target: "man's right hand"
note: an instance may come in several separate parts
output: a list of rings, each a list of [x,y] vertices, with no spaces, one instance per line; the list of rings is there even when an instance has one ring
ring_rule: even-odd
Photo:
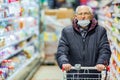
[[[70,71],[70,70],[72,66],[71,64],[63,64],[62,67],[63,67],[65,71]]]

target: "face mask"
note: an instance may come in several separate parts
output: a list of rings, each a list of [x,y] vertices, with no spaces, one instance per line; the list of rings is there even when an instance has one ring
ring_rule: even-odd
[[[78,20],[77,24],[83,27],[87,27],[90,23],[90,20]]]

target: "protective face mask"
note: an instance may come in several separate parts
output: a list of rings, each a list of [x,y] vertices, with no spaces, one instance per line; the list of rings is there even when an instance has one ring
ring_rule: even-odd
[[[78,24],[79,26],[86,27],[90,24],[90,20],[78,20],[77,24]]]

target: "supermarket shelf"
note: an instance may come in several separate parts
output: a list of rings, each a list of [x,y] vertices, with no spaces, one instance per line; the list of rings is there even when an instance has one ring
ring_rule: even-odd
[[[49,22],[50,22],[55,25],[59,27],[51,27],[53,28],[57,30],[59,30],[57,29],[65,26],[63,25],[50,17],[51,16],[46,16],[46,20]]]
[[[110,71],[110,80],[114,79],[112,71]]]
[[[116,49],[120,52],[120,48],[116,43],[112,41]]]
[[[109,31],[113,36],[117,37],[117,38],[120,42],[120,36],[115,33],[116,32],[112,32],[112,28],[109,27],[111,26],[109,26],[105,24],[104,23],[105,26],[104,27],[108,29],[109,29]],[[112,41],[116,49],[120,52],[120,47],[113,41]],[[112,38],[111,37],[111,39],[112,39]]]
[[[112,32],[113,37],[114,35],[120,42],[120,36],[114,32]]]
[[[100,19],[108,21],[113,22],[113,19],[109,18],[105,16],[99,16]]]
[[[1,18],[0,21],[1,22],[10,20],[17,19],[17,17],[9,17],[7,18]]]
[[[2,34],[0,34],[0,36],[5,36],[10,35],[15,33],[15,31],[8,31],[10,32],[6,32]]]
[[[4,49],[8,47],[19,43],[28,39],[34,35],[34,34],[31,35],[25,38],[15,42],[11,44],[5,46],[1,48],[0,47],[0,52],[3,48]]]
[[[115,73],[117,80],[119,80],[120,78],[120,77],[117,71],[111,66],[111,71],[112,69],[113,73]]]
[[[36,55],[35,55],[29,60],[25,63],[25,65],[24,65],[18,69],[17,68],[17,72],[16,70],[15,73],[6,80],[14,80],[14,78],[18,75],[20,71],[26,67],[27,67],[27,64],[28,65],[37,58],[38,54],[37,52]]]
[[[106,24],[104,24],[107,29],[109,29],[110,32],[112,32],[112,30],[111,26],[110,26]]]
[[[112,25],[117,28],[120,29],[120,24],[113,23]]]
[[[19,49],[14,52],[12,52],[14,53],[10,55],[5,57],[4,59],[0,60],[0,64],[3,60],[9,59],[8,58],[12,57],[17,54],[21,51],[32,43],[36,41],[35,40],[33,41],[32,41],[27,44],[23,47]]]
[[[35,75],[38,70],[41,66],[44,61],[44,58],[40,57],[37,64],[36,64],[34,68],[32,68],[31,72],[29,69],[30,72],[28,76],[27,76],[25,80],[30,80],[34,77],[32,76]],[[39,53],[42,54],[42,53],[43,52]],[[35,63],[35,62],[34,61],[34,63]]]
[[[35,67],[31,70],[33,71],[30,71],[30,73],[26,78],[25,80],[32,80],[30,79],[34,76],[32,75],[35,75],[39,68],[42,64],[42,63],[41,59],[38,64],[34,66]]]
[[[120,63],[119,59],[116,54],[112,51],[115,49],[119,52],[120,52],[120,48],[119,43],[118,45],[116,41],[114,41],[114,38],[119,40],[120,42],[120,37],[119,33],[115,32],[112,26],[114,26],[114,28],[119,29],[120,29],[119,23],[115,23],[114,20],[114,18],[119,17],[120,17],[120,14],[114,13],[113,13],[115,9],[113,8],[114,4],[119,3],[120,3],[120,0],[105,0],[107,1],[101,0],[101,3],[99,4],[100,6],[100,11],[102,12],[98,12],[99,14],[98,13],[99,17],[98,15],[99,21],[100,22],[104,24],[99,24],[103,26],[104,26],[107,30],[108,37],[111,42],[110,45],[111,43],[110,48],[111,46],[111,51],[113,52],[110,60],[110,80],[120,80],[120,78],[119,71],[114,67],[113,60],[116,62],[118,68],[119,66],[120,68]],[[112,14],[112,18],[108,18],[104,13],[108,13],[108,12]],[[109,7],[104,9],[105,6],[106,8],[109,3]],[[109,26],[109,23],[113,25],[111,26]],[[119,54],[118,52],[117,54]]]
[[[14,4],[16,5],[16,4],[20,4],[20,6],[24,6],[26,4],[24,0],[21,0],[21,2],[17,1],[14,0],[14,1],[8,4],[8,3],[2,3],[2,4],[0,4],[0,5],[2,5],[2,6],[9,6],[9,5],[13,5]],[[31,2],[25,6],[29,6],[30,4],[31,6],[39,6],[35,4],[35,2]],[[24,5],[23,5],[24,4]]]
[[[104,15],[106,13],[104,12],[103,12],[99,10],[95,12],[100,15]]]
[[[106,27],[113,36],[115,36],[120,41],[120,36],[114,32],[112,31],[112,28],[109,25],[104,24],[106,29]],[[117,46],[118,49],[118,46]],[[120,49],[120,48],[119,48]],[[119,51],[120,51],[120,50]]]
[[[31,7],[35,7],[38,8],[39,6],[35,4],[37,3],[33,2],[29,2],[29,4],[25,4],[26,1],[22,0],[21,2],[21,6],[27,6],[31,5]]]
[[[120,17],[120,14],[112,14],[112,16],[116,17]]]
[[[105,16],[105,20],[107,20],[111,22],[113,22],[113,19],[106,17]]]
[[[0,36],[8,36],[12,34],[14,34],[18,32],[18,30],[14,30],[16,31],[12,31],[6,32],[2,34],[0,34]],[[38,26],[37,28],[36,26],[31,28],[27,27],[24,28],[20,30],[19,29],[19,33],[21,31],[28,31],[29,29],[29,32],[32,28],[32,30],[35,29],[33,30],[38,30]]]
[[[113,4],[120,3],[120,1],[119,0],[115,0],[111,3]]]
[[[0,58],[0,63],[4,60],[13,58],[17,56],[26,48],[30,46],[32,46],[36,51],[32,56],[30,59],[26,59],[23,63],[22,66],[20,63],[17,69],[15,68],[14,74],[10,76],[6,79],[4,80],[25,80],[25,77],[27,77],[29,71],[30,74],[31,72],[36,65],[38,65],[40,61],[40,55],[38,51],[39,51],[36,47],[38,48],[37,42],[35,45],[35,43],[38,39],[40,34],[39,33],[39,17],[38,19],[39,15],[38,13],[39,5],[38,0],[30,0],[32,1],[26,0],[19,0],[21,1],[15,0],[10,0],[6,2],[4,1],[3,1],[0,3],[2,12],[2,16],[1,17],[0,22],[5,22],[0,24],[4,24],[0,27],[2,28],[1,31],[0,36],[2,40],[3,37],[6,41],[5,42],[6,44],[0,47],[0,51],[3,52],[6,50],[12,49],[14,50],[10,50],[10,53],[7,54],[7,52],[4,56],[4,53],[1,59]],[[10,26],[10,31],[6,31],[5,28],[6,30],[5,26],[10,24],[12,26]],[[25,44],[21,46],[19,46],[20,42],[22,42],[25,41]],[[34,38],[30,38],[34,36],[34,35],[38,38],[32,39]],[[16,44],[17,48],[18,49],[14,49],[14,48]],[[16,79],[16,77],[21,77],[18,79]],[[29,22],[34,22],[30,24],[29,23]],[[14,26],[15,24],[17,27],[17,28]],[[21,9],[23,10],[25,11],[21,11]],[[7,39],[7,38],[11,38],[11,39]],[[14,10],[14,11],[11,10],[15,9]],[[7,15],[5,14],[6,12],[7,14]],[[11,28],[15,28],[13,29],[11,29]],[[12,39],[13,36],[14,39]],[[25,15],[20,15],[23,14]],[[21,61],[23,61],[22,59]],[[28,40],[29,39],[31,40]],[[7,41],[8,40],[10,41]],[[38,43],[39,45],[39,42]],[[21,75],[23,76],[20,76]]]
[[[120,63],[114,53],[113,52],[112,56],[119,67],[120,67]]]
[[[2,6],[6,6],[18,3],[19,5],[19,1],[15,1],[15,0],[14,1],[8,4],[9,3],[1,3],[0,5]]]
[[[7,55],[4,59],[0,60],[0,64],[3,60],[5,60],[15,55],[24,49],[21,49],[23,48],[20,49],[16,51],[12,54],[8,56]]]
[[[99,21],[99,25],[103,26],[104,27],[108,29],[110,34],[110,33],[114,36],[120,41],[120,36],[114,32],[112,31],[112,28],[108,25],[104,23]],[[118,48],[119,51],[120,51],[120,48],[117,46],[117,44],[114,45]],[[119,25],[118,26],[119,26]],[[120,27],[119,27],[120,28]]]
[[[113,2],[111,1],[113,0],[101,0],[101,2],[99,6],[100,7],[102,8],[103,7]]]
[[[104,27],[105,27],[104,22],[105,21],[98,20],[98,24]]]

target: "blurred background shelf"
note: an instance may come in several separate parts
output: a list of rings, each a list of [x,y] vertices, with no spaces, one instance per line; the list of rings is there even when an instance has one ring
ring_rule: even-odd
[[[71,26],[72,24],[72,20],[73,20],[76,7],[80,5],[87,5],[91,7],[93,9],[95,17],[98,21],[98,24],[104,27],[107,31],[108,36],[111,48],[112,54],[110,61],[111,71],[110,69],[111,80],[119,80],[120,76],[119,77],[120,71],[120,25],[119,27],[120,21],[120,0],[1,0],[0,3],[0,70],[4,73],[4,70],[2,66],[12,67],[12,69],[12,73],[5,72],[6,76],[4,75],[4,78],[8,80],[46,80],[44,79],[51,80],[55,80],[53,79],[60,80],[61,77],[62,79],[62,74],[56,62],[56,61],[55,57],[59,40],[61,36],[61,32],[64,27]],[[10,70],[10,69],[7,68],[7,70]],[[47,76],[44,75],[47,74]],[[17,66],[19,65],[20,67]]]

